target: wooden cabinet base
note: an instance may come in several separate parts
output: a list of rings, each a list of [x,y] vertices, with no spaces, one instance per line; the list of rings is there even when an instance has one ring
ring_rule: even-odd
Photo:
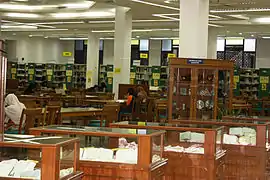
[[[165,173],[165,179],[168,180],[217,180],[222,179],[224,168],[224,161],[225,155],[224,155],[217,159],[212,159],[215,157],[211,157],[207,158],[206,156],[198,154],[192,154],[173,152],[164,152],[164,157],[168,159],[168,165],[166,166]]]
[[[237,179],[254,180],[265,180],[266,178],[266,168],[267,156],[265,148],[247,146],[239,145],[240,146],[234,145],[223,145],[224,149],[228,150],[227,151],[227,155],[225,161],[225,180]]]
[[[164,160],[160,162],[151,167],[147,168],[140,168],[136,165],[123,164],[106,162],[81,161],[80,162],[80,170],[84,172],[84,176],[83,180],[164,180],[164,172],[166,164],[167,164],[167,160]]]

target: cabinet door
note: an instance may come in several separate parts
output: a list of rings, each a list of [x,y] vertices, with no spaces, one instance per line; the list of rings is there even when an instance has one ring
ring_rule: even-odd
[[[217,106],[218,80],[218,70],[212,69],[196,69],[198,70],[194,70],[193,76],[191,76],[196,78],[192,80],[195,91],[195,105],[194,112],[193,116],[198,119],[207,120],[212,119],[216,119],[217,114],[216,113]]]
[[[172,108],[172,119],[189,119],[191,110],[191,69],[189,68],[173,68],[173,73],[171,73],[173,80],[171,78],[170,82],[171,90],[171,94],[172,98],[171,98],[169,103],[170,105],[171,103],[170,108]]]

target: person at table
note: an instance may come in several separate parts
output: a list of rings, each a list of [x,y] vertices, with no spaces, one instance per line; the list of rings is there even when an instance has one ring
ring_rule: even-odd
[[[143,87],[139,86],[137,88],[137,97],[141,103],[142,102],[145,103],[147,99],[147,94]]]
[[[98,89],[99,92],[106,92],[107,88],[107,86],[105,82],[101,82],[101,83]]]
[[[133,88],[129,88],[127,94],[127,98],[126,105],[122,107],[121,106],[120,114],[131,113],[132,113],[133,104],[134,98],[134,90]]]
[[[7,129],[11,127],[14,127],[19,126],[20,122],[20,120],[23,109],[26,109],[25,105],[19,101],[16,95],[14,94],[10,94],[6,96],[5,101],[5,122],[6,126],[5,129]]]

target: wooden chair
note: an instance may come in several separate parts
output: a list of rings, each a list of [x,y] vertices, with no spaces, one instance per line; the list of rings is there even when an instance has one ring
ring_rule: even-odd
[[[120,121],[125,120],[130,120],[128,121],[133,120],[133,117],[135,113],[134,110],[135,112],[135,102],[136,104],[135,100],[136,101],[135,97],[133,97],[132,106],[131,112],[129,113],[120,113]]]
[[[43,126],[44,124],[47,125],[57,125],[61,124],[61,107],[59,106],[46,106],[46,107],[44,115],[44,119]]]
[[[29,129],[35,127],[35,125],[38,126],[40,126],[42,122],[42,108],[27,108],[22,111],[22,113],[19,126],[18,133],[19,134],[23,134],[21,133],[28,134],[29,134]]]
[[[35,100],[30,100],[32,99],[29,100],[25,99],[20,102],[24,104],[26,108],[38,108],[38,106]]]
[[[120,111],[120,104],[116,103],[118,104],[114,103],[116,104],[105,104],[103,108],[102,114],[102,118],[101,122],[100,120],[100,125],[102,128],[103,122],[102,120],[103,120],[105,120],[105,126],[108,127],[110,123],[114,122],[112,121],[117,121],[118,119],[118,115]]]

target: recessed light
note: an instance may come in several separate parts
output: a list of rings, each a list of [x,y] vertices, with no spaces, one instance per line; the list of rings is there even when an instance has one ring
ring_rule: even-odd
[[[29,36],[30,38],[34,36],[30,34]]]
[[[140,36],[136,36],[136,38],[140,38]]]
[[[244,33],[239,33],[239,35],[242,35]]]
[[[48,36],[43,37],[46,39],[48,39]]]
[[[251,36],[252,37],[254,37],[253,33]]]
[[[164,3],[168,3],[169,5],[170,1],[169,0],[165,0]]]

